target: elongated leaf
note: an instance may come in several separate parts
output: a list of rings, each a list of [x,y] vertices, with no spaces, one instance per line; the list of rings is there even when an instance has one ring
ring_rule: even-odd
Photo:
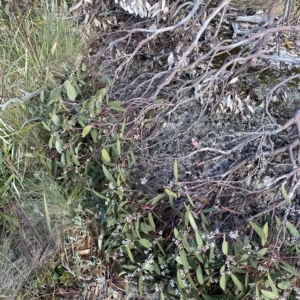
[[[49,214],[47,202],[45,192],[43,192],[44,200],[44,206],[45,214],[46,222],[49,233],[51,233],[51,229],[50,216]]]
[[[63,151],[63,149],[59,140],[56,140],[55,145],[55,149],[56,147],[57,152],[61,154]]]
[[[143,293],[143,276],[140,276],[139,279],[138,287],[140,296],[142,297]]]
[[[261,238],[262,240],[266,240],[267,239],[265,234],[261,228],[254,223],[250,221],[249,223],[251,226],[255,231]]]
[[[127,252],[128,256],[132,262],[135,262],[131,251],[129,247],[126,247]]]
[[[300,277],[300,275],[293,267],[286,263],[282,261],[281,264],[282,264],[282,268],[291,274],[296,275],[294,276]]]
[[[173,169],[174,174],[174,178],[175,178],[177,182],[178,180],[178,163],[176,158],[174,161],[174,166],[173,167],[174,171]]]
[[[68,98],[73,101],[74,100],[75,100],[78,94],[74,87],[72,85],[70,81],[68,80],[66,80],[65,83],[64,83]]]
[[[187,270],[189,269],[189,265],[187,259],[186,253],[184,249],[179,251],[181,261],[185,269]]]
[[[226,283],[227,285],[226,275],[222,275],[220,279],[220,286],[224,292],[226,289]]]
[[[101,250],[102,250],[102,246],[103,242],[104,232],[103,232],[99,235],[98,240],[98,249]]]
[[[90,131],[92,128],[92,127],[93,126],[89,125],[85,127],[84,128],[82,132],[82,136],[84,139],[85,135],[86,137],[87,135]]]
[[[165,300],[164,294],[162,290],[160,293],[160,300]]]
[[[150,223],[154,230],[156,228],[153,218],[152,214],[149,212],[148,215],[148,219]]]
[[[97,143],[98,137],[98,133],[96,129],[94,127],[91,131],[91,135],[93,139],[94,143]]]
[[[121,146],[120,141],[121,140],[117,139],[116,144],[117,148],[116,146],[117,150],[117,155],[120,156],[121,154]]]
[[[121,101],[113,101],[109,103],[109,105],[111,108],[112,109],[117,111],[124,112],[127,110],[119,105],[121,105]]]
[[[282,194],[285,200],[286,200],[289,205],[293,205],[292,204],[291,200],[287,193],[285,188],[283,184],[282,187]]]
[[[76,155],[74,154],[73,153],[72,159],[76,166],[80,166],[80,163]]]
[[[111,182],[115,183],[115,181],[112,176],[108,170],[103,163],[102,167],[105,177]]]
[[[48,131],[52,132],[51,131],[51,128],[46,124],[43,122],[42,123],[43,127]]]
[[[51,119],[54,124],[55,125],[59,127],[61,126],[61,121],[59,117],[55,114],[54,114]]]
[[[197,279],[200,284],[203,285],[204,283],[203,275],[201,266],[199,265],[196,272]]]
[[[177,271],[177,280],[178,286],[182,289],[184,289],[184,286],[181,274],[179,268]]]
[[[170,196],[174,196],[172,197],[176,196],[176,193],[173,192],[168,189],[165,189],[165,192]]]
[[[231,276],[231,278],[238,289],[243,293],[245,293],[245,288],[238,278],[233,274],[229,275]]]
[[[201,247],[203,246],[203,242],[198,232],[199,231],[195,231],[195,235],[197,244],[200,248]]]
[[[150,200],[147,204],[151,203],[153,206],[155,204],[166,195],[164,194],[160,194],[156,196]]]
[[[212,297],[206,294],[202,294],[203,299],[206,300],[216,300],[216,298],[214,297]]]
[[[101,152],[102,158],[105,160],[103,161],[110,162],[111,160],[111,159],[108,153],[104,147]]]
[[[195,232],[198,232],[198,227],[191,213],[189,211],[188,215],[189,221],[191,225]]]
[[[228,243],[226,240],[225,233],[224,235],[224,239],[222,245],[222,250],[223,254],[227,255],[228,253],[229,248]]]
[[[264,246],[267,241],[268,235],[268,222],[266,222],[263,228],[263,232],[265,233],[266,239],[262,239],[262,246]]]
[[[297,229],[295,228],[293,224],[292,224],[288,221],[286,221],[286,226],[292,236],[296,238],[299,238],[299,233]]]
[[[175,226],[174,229],[174,235],[176,239],[179,239],[180,235],[179,232]]]
[[[278,294],[278,291],[274,283],[273,282],[273,281],[269,273],[267,275],[269,284],[271,288],[273,293],[276,294]]]
[[[261,290],[261,293],[268,299],[278,299],[278,295],[273,293],[273,292],[268,291],[264,290]]]
[[[256,253],[259,258],[263,258],[263,257],[266,253],[268,249],[269,248],[264,248],[260,250]]]
[[[194,208],[195,206],[195,205],[191,198],[189,194],[187,194],[187,197],[190,203]]]

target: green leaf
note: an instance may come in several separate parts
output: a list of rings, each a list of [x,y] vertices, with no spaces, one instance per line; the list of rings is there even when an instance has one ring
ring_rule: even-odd
[[[191,213],[189,211],[188,215],[189,221],[191,225],[195,232],[198,232],[198,227]]]
[[[110,162],[111,161],[110,157],[108,153],[104,147],[101,152],[102,156],[102,158],[105,160],[103,161]]]
[[[145,239],[140,239],[140,242],[144,247],[148,249],[149,247],[150,249],[151,244],[149,240]]]
[[[93,126],[89,125],[85,127],[84,128],[82,132],[82,136],[84,139],[85,135],[86,137],[87,135],[90,131],[92,128],[92,127]]]
[[[295,228],[293,224],[292,224],[288,221],[286,221],[286,226],[292,236],[296,238],[299,238],[299,233],[297,229]]]
[[[108,180],[109,181],[115,183],[115,181],[112,176],[108,170],[103,163],[102,168],[105,176]]]
[[[260,296],[258,287],[256,284],[255,288],[255,292],[257,299],[260,299]]]
[[[153,206],[155,204],[166,195],[164,194],[160,194],[156,196],[150,200],[147,204],[151,203]]]
[[[179,232],[175,226],[174,229],[174,235],[176,239],[179,239],[180,235]]]
[[[186,270],[189,270],[189,265],[187,259],[186,253],[184,249],[182,250],[180,250],[179,253],[181,261],[183,265]]]
[[[259,227],[254,223],[250,221],[249,223],[251,226],[255,231],[261,238],[262,240],[266,240],[267,239],[265,234],[261,228]]]
[[[184,289],[184,286],[181,274],[179,268],[177,271],[177,280],[178,286],[182,289]]]
[[[46,223],[49,233],[51,233],[51,227],[50,218],[47,202],[45,192],[43,192],[44,200],[44,207],[45,213]]]
[[[72,165],[70,157],[70,152],[68,148],[66,151],[66,156],[67,166],[70,167]]]
[[[190,203],[194,208],[195,206],[195,205],[191,198],[189,194],[187,194],[187,197]]]
[[[220,286],[224,292],[226,289],[227,280],[226,275],[222,275],[220,279]]]
[[[101,233],[98,238],[98,249],[101,250],[102,250],[102,246],[103,242],[104,233]]]
[[[144,295],[143,294],[143,276],[140,276],[139,279],[138,287],[140,296]]]
[[[264,248],[262,249],[257,252],[256,253],[259,258],[263,258],[263,257],[266,253],[268,249],[269,248]]]
[[[126,247],[127,252],[128,256],[132,262],[135,262],[131,251],[129,247]]]
[[[222,245],[222,250],[223,254],[228,255],[229,246],[227,240],[226,242],[226,237],[224,233],[224,239]]]
[[[59,140],[56,140],[55,145],[55,149],[56,147],[57,152],[61,154],[63,151],[63,149]]]
[[[285,188],[283,184],[282,187],[282,194],[285,200],[286,200],[289,205],[293,205],[292,204],[291,200],[287,193]]]
[[[94,127],[91,131],[91,135],[93,139],[94,143],[97,143],[98,133],[96,129]]]
[[[231,278],[238,289],[244,294],[245,292],[245,288],[238,278],[233,274],[229,275],[231,276]]]
[[[279,283],[278,282],[278,286],[281,290],[285,290],[289,288],[290,284],[290,282],[288,281],[283,281]]]
[[[61,126],[61,121],[59,117],[55,114],[54,114],[51,119],[54,124],[59,127]]]
[[[263,231],[266,237],[266,239],[262,239],[262,246],[264,246],[267,241],[268,235],[268,222],[266,222],[263,228]]]
[[[35,157],[33,153],[25,153],[24,155],[25,157],[34,158]]]
[[[202,294],[202,296],[204,299],[205,300],[216,300],[216,298],[212,297],[210,297],[210,296],[206,294]]]
[[[264,290],[261,290],[261,293],[268,299],[277,299],[278,297],[278,295],[277,295],[272,292]]]
[[[267,275],[269,284],[271,288],[273,293],[278,294],[278,291],[274,283],[273,282],[273,281],[269,273]]]
[[[200,248],[201,247],[203,246],[203,242],[198,232],[199,231],[195,231],[195,235],[197,244]]]
[[[175,178],[177,182],[178,180],[178,163],[176,158],[174,161],[173,171],[174,173],[174,178]]]
[[[68,98],[73,101],[74,100],[75,100],[78,94],[74,87],[72,85],[70,81],[68,80],[66,80],[64,84],[67,94]]]
[[[299,277],[300,275],[293,267],[286,263],[282,261],[281,263],[282,265],[281,267],[285,270],[291,274],[295,275],[295,276]]]
[[[156,227],[151,213],[149,212],[148,214],[148,218],[150,223],[154,230]]]
[[[162,290],[160,293],[160,300],[165,300],[165,298]]]
[[[80,163],[76,155],[74,154],[73,153],[72,159],[76,166],[80,166]]]
[[[42,123],[43,127],[48,131],[52,132],[51,131],[51,128],[46,124],[43,122]]]
[[[121,148],[120,141],[118,138],[116,142],[117,150],[117,155],[120,156],[121,154]]]
[[[197,279],[200,284],[203,285],[204,283],[203,275],[201,266],[199,265],[196,272]]]
[[[176,195],[177,194],[173,192],[168,189],[165,189],[166,194],[168,194],[170,196],[175,197]]]
[[[230,265],[230,269],[236,273],[240,273],[245,274],[247,273],[247,271],[242,269],[241,267],[239,268],[236,267],[232,265]]]
[[[117,111],[124,112],[127,110],[119,105],[121,105],[121,101],[113,101],[109,103],[109,105],[111,108],[112,109]]]

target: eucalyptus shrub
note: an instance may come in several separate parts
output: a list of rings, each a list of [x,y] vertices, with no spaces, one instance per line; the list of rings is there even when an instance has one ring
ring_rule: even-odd
[[[178,162],[174,162],[174,185],[165,188],[163,193],[151,196],[147,188],[147,178],[143,177],[136,183],[134,166],[136,162],[132,147],[133,142],[127,134],[131,129],[126,122],[128,112],[119,101],[109,101],[106,87],[101,88],[94,96],[84,99],[80,89],[80,84],[85,85],[84,74],[86,68],[83,64],[81,71],[64,82],[63,86],[52,91],[47,102],[42,94],[42,108],[47,111],[43,113],[41,122],[48,135],[48,151],[44,154],[37,150],[27,153],[27,157],[35,157],[43,160],[60,179],[73,180],[92,192],[98,203],[93,209],[97,209],[95,217],[103,228],[98,240],[98,247],[105,255],[107,261],[121,268],[119,275],[124,277],[128,288],[130,281],[137,281],[142,296],[145,285],[151,291],[160,293],[160,298],[197,299],[300,299],[299,278],[300,274],[297,269],[298,258],[300,247],[298,230],[288,219],[292,204],[283,187],[283,195],[287,201],[287,213],[283,219],[264,216],[255,222],[249,222],[249,228],[241,232],[234,230],[230,232],[223,232],[219,229],[211,230],[207,215],[219,209],[215,207],[204,209],[201,203],[193,201],[178,180]]]

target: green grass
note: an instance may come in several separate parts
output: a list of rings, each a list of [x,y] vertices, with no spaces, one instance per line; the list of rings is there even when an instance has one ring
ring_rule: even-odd
[[[55,84],[61,76],[72,71],[78,62],[83,51],[83,41],[76,23],[72,21],[68,15],[68,9],[66,4],[58,6],[55,0],[50,1],[41,1],[41,7],[31,8],[27,8],[25,12],[20,10],[16,4],[10,6],[6,10],[3,4],[0,8],[0,52],[2,89],[1,93],[5,100],[14,97],[21,97],[21,89],[30,92],[48,84]]]
[[[41,271],[56,251],[54,241],[61,239],[62,230],[66,229],[70,221],[72,205],[80,200],[80,192],[72,186],[72,194],[68,186],[60,187],[51,176],[49,168],[38,161],[32,161],[25,155],[35,149],[43,149],[44,142],[41,125],[31,116],[44,112],[36,110],[39,101],[39,97],[20,104],[12,102],[4,111],[0,110],[0,237],[2,242],[0,246],[0,299],[14,299],[22,292],[21,299],[25,299],[25,295],[28,291],[28,299],[32,299],[32,289],[38,286],[38,280],[33,284],[32,279],[37,268]],[[77,25],[68,14],[67,2],[62,1],[52,1],[41,1],[37,7],[22,6],[18,7],[19,1],[13,1],[9,5],[0,0],[0,96],[2,104],[13,98],[20,98],[24,96],[23,91],[32,92],[43,87],[46,94],[52,87],[60,85],[63,77],[75,70],[83,52],[83,41]],[[28,289],[24,294],[24,286]]]

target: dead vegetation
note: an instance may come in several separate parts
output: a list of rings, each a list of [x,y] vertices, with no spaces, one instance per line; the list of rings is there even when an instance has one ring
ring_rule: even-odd
[[[111,92],[115,99],[121,100],[137,114],[130,119],[135,137],[142,145],[139,150],[144,157],[140,163],[152,179],[152,186],[169,185],[172,175],[167,166],[176,158],[182,165],[182,197],[188,192],[196,199],[204,199],[202,204],[217,207],[217,215],[243,216],[243,220],[249,220],[266,213],[273,212],[285,203],[281,195],[281,186],[285,185],[291,198],[298,198],[299,175],[299,111],[295,111],[293,116],[286,115],[284,123],[278,123],[269,110],[273,98],[277,96],[278,90],[292,81],[298,80],[299,52],[298,4],[289,0],[283,1],[265,1],[262,7],[258,1],[226,1],[197,1],[184,3],[180,1],[160,4],[160,11],[154,20],[143,14],[141,18],[128,15],[109,6],[110,15],[88,21],[86,26],[101,29],[97,38],[91,45],[90,60],[100,63],[102,73],[111,78],[113,85]],[[263,103],[258,103],[247,84],[247,79],[253,76],[256,85],[260,84],[260,74],[269,68],[270,74],[280,72],[281,77],[271,85]],[[211,130],[194,130],[205,123],[226,120],[223,130],[209,126]],[[188,126],[177,126],[183,122],[184,114],[188,114]],[[123,2],[121,6],[131,13],[135,13],[134,2],[128,10]],[[158,174],[164,174],[165,181],[157,183]],[[189,179],[184,178],[189,173]]]

